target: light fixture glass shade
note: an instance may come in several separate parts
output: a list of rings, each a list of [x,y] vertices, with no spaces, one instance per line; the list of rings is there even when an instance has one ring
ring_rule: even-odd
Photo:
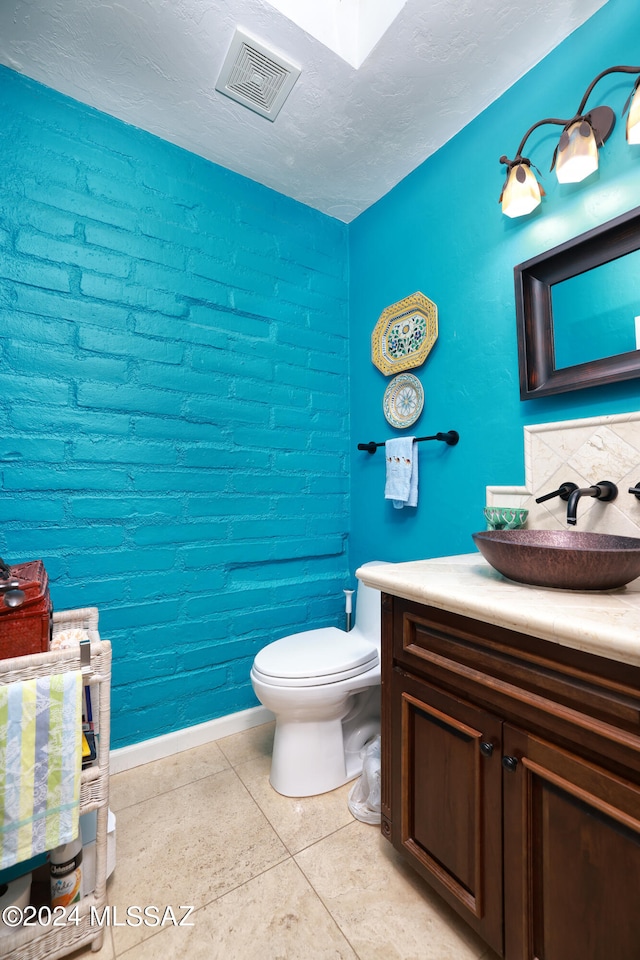
[[[525,215],[533,211],[541,203],[541,193],[539,185],[529,166],[521,163],[513,166],[509,172],[507,182],[502,195],[502,211],[506,216],[513,218]]]
[[[598,169],[598,149],[594,132],[590,124],[585,120],[576,120],[562,135],[558,149],[556,164],[556,173],[559,183],[576,183],[582,181]]]
[[[630,105],[627,118],[626,135],[628,143],[633,144],[640,144],[640,86],[637,86]]]

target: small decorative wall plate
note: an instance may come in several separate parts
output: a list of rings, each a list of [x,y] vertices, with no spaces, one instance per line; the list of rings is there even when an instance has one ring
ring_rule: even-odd
[[[383,373],[387,375],[420,366],[425,360],[437,339],[438,329],[437,306],[419,291],[414,294],[387,307],[380,316],[372,334],[372,362]]]
[[[383,409],[385,417],[392,426],[399,428],[407,428],[416,422],[422,411],[424,402],[424,392],[420,382],[413,374],[402,374],[395,377],[386,388],[383,401]]]

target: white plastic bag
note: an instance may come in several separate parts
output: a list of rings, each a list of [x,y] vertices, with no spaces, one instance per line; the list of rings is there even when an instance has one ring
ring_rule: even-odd
[[[381,823],[381,739],[379,734],[363,748],[363,768],[361,776],[356,780],[348,795],[348,807],[353,816],[360,821],[372,824]]]

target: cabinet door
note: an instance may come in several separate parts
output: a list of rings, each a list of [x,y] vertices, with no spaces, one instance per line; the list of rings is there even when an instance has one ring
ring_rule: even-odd
[[[509,960],[636,960],[640,957],[640,912],[637,905],[640,882],[640,791],[639,787],[548,743],[504,725],[504,753],[512,762],[504,771],[505,955]]]
[[[394,844],[432,885],[498,953],[502,953],[501,749],[501,723],[495,716],[423,682],[396,670],[393,677],[392,716],[392,838]]]

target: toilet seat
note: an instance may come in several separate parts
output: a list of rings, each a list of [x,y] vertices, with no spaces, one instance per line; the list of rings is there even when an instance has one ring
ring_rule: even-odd
[[[263,683],[278,686],[304,687],[333,683],[365,673],[379,664],[377,647],[358,634],[347,633],[334,627],[328,627],[290,635],[269,644],[256,655],[253,667],[255,674]]]

